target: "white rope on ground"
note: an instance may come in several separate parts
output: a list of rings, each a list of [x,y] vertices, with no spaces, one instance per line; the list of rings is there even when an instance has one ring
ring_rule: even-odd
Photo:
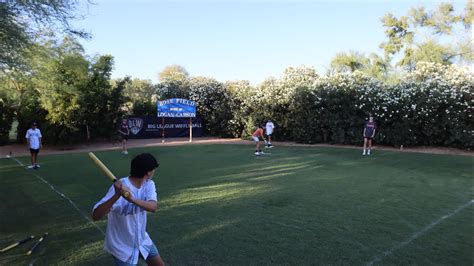
[[[72,200],[64,194],[59,191],[52,185],[50,183],[40,176],[32,172],[29,173],[39,179],[44,183],[49,186],[54,192],[69,202],[83,217],[95,227],[105,236],[105,232],[95,223],[86,215],[82,212]],[[17,162],[20,166],[25,167],[25,165],[20,161],[14,157],[12,155],[11,159]]]
[[[432,228],[440,223],[445,220],[449,218],[468,207],[474,203],[474,200],[470,200],[452,212],[448,214],[443,216],[437,220],[431,223],[425,227],[415,233],[406,240],[402,242],[388,250],[384,252],[380,255],[379,256],[375,256],[371,261],[366,264],[368,265],[372,265],[376,262],[382,261],[381,260],[385,257],[391,255],[396,251],[401,248],[407,245],[419,237],[423,234],[432,229]]]

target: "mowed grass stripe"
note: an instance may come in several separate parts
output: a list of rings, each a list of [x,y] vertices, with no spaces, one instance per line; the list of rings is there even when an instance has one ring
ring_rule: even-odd
[[[238,145],[188,145],[190,146],[131,149],[128,157],[116,152],[100,152],[96,155],[118,176],[128,175],[130,159],[133,155],[145,151],[154,154],[161,164],[155,177],[160,199],[159,213],[149,215],[148,231],[159,247],[164,259],[171,264],[220,264],[233,265],[246,263],[263,264],[365,264],[375,256],[402,242],[419,230],[473,198],[472,187],[472,157],[375,151],[373,156],[363,157],[359,150],[325,148],[277,147],[267,151],[273,154],[255,158],[252,146]],[[38,171],[88,213],[111,185],[108,180],[84,153],[40,157],[47,166]],[[381,262],[431,263],[464,264],[472,260],[471,251],[474,245],[467,238],[459,239],[439,235],[441,229],[473,211],[469,208],[438,225],[432,230],[386,258]],[[472,226],[448,226],[455,236],[472,233]],[[446,258],[431,249],[443,247],[459,256]],[[85,254],[76,258],[75,262],[94,261],[88,254],[95,249],[85,248]],[[423,257],[409,251],[421,249],[433,257]],[[94,234],[92,243],[100,243],[104,237]],[[44,258],[52,262],[65,261],[52,256]],[[93,245],[100,253],[101,246]]]
[[[460,212],[464,211],[464,209],[471,207],[474,201],[474,200],[471,200],[450,213],[447,214],[434,221],[428,225],[416,232],[404,241],[398,244],[390,249],[379,255],[374,257],[374,259],[369,262],[368,265],[372,265],[384,259],[385,257],[390,256],[399,250],[402,249],[411,244],[411,242],[415,241],[419,238],[428,233],[435,227],[456,215]]]
[[[90,223],[91,225],[95,227],[105,236],[105,232],[98,226],[92,220],[88,215],[84,214],[82,210],[78,208],[76,204],[66,195],[60,191],[45,179],[36,173],[38,171],[29,171],[30,175],[34,176],[42,182],[47,186],[49,186],[51,190],[55,192],[58,196],[62,197],[64,200],[68,201],[72,208],[73,207],[80,214],[82,215],[84,219]],[[26,166],[20,161],[14,157],[10,158],[16,162],[16,163],[22,167]]]
[[[417,176],[419,172],[431,169],[422,165],[420,170],[408,174],[403,167],[403,157],[396,153],[381,153],[386,159],[382,160],[376,157],[364,158],[356,151],[340,149],[282,149],[281,156],[273,157],[270,164],[266,166],[261,164],[260,158],[244,160],[251,149],[247,148],[240,154],[223,150],[223,156],[236,156],[239,164],[233,164],[231,168],[232,174],[223,181],[222,188],[228,182],[238,181],[241,186],[258,190],[254,180],[261,178],[265,171],[259,170],[268,167],[280,170],[284,163],[297,167],[302,164],[315,169],[296,171],[285,179],[281,176],[273,178],[271,182],[263,182],[264,186],[271,186],[268,190],[262,189],[258,196],[250,195],[250,202],[244,192],[238,204],[251,209],[242,209],[229,214],[227,224],[235,225],[241,223],[242,217],[234,213],[245,213],[245,222],[251,224],[248,237],[263,240],[257,247],[252,247],[242,254],[242,262],[246,260],[246,255],[260,253],[254,250],[268,249],[267,234],[257,237],[262,229],[269,225],[267,221],[284,220],[291,217],[287,223],[279,222],[292,227],[299,223],[328,239],[325,243],[310,239],[302,246],[300,239],[308,238],[306,233],[292,239],[288,234],[281,235],[289,243],[296,243],[296,252],[306,249],[315,251],[307,254],[307,261],[334,261],[338,261],[338,241],[354,247],[341,261],[355,261],[354,255],[361,250],[376,250],[380,247],[387,248],[410,235],[417,230],[446,212],[451,210],[472,196],[471,190],[463,185],[469,184],[470,177],[465,174],[470,161],[469,157],[459,157],[464,159],[464,166],[458,169],[460,179],[455,175],[441,171],[434,176]],[[217,206],[219,210],[206,217],[223,216],[233,203],[226,201],[226,197],[207,202],[208,207],[202,207],[201,202],[192,206],[196,193],[190,194],[186,191],[191,187],[204,187],[208,184],[219,184],[219,178],[225,173],[219,173],[221,167],[203,166],[199,169],[208,178],[179,182],[188,187],[180,190],[180,197],[187,200],[182,204],[194,209],[204,209],[208,211]],[[280,205],[277,214],[262,212],[261,205],[268,209],[268,205]],[[448,159],[457,160],[458,158],[428,155],[431,160],[438,160],[444,168],[443,160]],[[297,259],[293,257],[284,258],[290,251],[282,253],[276,250],[271,254],[281,254],[283,261],[293,262]],[[215,254],[202,253],[197,256],[204,261],[212,260]],[[375,253],[369,252],[364,259],[358,259],[361,263],[367,261]],[[416,160],[417,156],[408,156],[407,161],[410,168],[412,160]],[[185,169],[180,167],[181,176],[188,176]],[[329,254],[320,256],[316,254],[327,249]],[[321,151],[323,156],[318,160],[313,160]],[[372,223],[385,223],[372,229]],[[180,174],[176,173],[171,176],[178,179]],[[306,254],[299,254],[298,258],[304,258]],[[251,223],[261,216],[261,221]],[[191,164],[190,169],[200,168]],[[224,244],[232,246],[236,241]],[[262,263],[270,262],[263,257]],[[245,234],[245,230],[240,230],[240,235]],[[334,222],[340,225],[334,229]],[[278,230],[273,224],[272,231]],[[180,159],[185,160],[185,152]],[[336,243],[326,243],[335,239]],[[390,230],[395,239],[391,239]],[[269,196],[268,204],[264,201]],[[281,188],[280,182],[286,187]],[[266,171],[269,176],[272,171]],[[204,195],[197,199],[208,197]],[[186,216],[179,212],[181,217]]]
[[[109,259],[102,250],[102,243],[99,239],[102,234],[71,206],[69,202],[57,194],[46,184],[32,174],[41,174],[40,170],[27,170],[23,167],[16,167],[17,163],[13,160],[1,159],[0,164],[0,192],[2,196],[0,203],[0,246],[6,246],[28,235],[36,235],[35,239],[0,255],[0,265],[25,265],[30,263],[51,265],[78,262],[76,254],[85,254],[86,250],[93,248],[93,252],[88,252],[87,256],[81,255],[80,261],[108,261]],[[26,252],[31,246],[44,232],[49,232],[47,239],[39,246],[31,256],[25,256]],[[20,158],[23,162],[28,158]],[[48,160],[47,155],[43,158]]]

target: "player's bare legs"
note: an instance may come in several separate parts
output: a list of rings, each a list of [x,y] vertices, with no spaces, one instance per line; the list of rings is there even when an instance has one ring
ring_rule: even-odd
[[[363,153],[363,155],[366,155],[366,150],[367,146],[368,138],[364,138]]]
[[[367,143],[368,141],[368,148],[367,155],[370,155],[371,151],[372,143],[372,139],[368,139]]]
[[[126,148],[127,140],[124,138],[122,141],[122,153],[124,154],[128,154],[127,147]]]
[[[152,266],[164,266],[165,264],[161,257],[158,255],[159,256],[155,256],[151,258],[146,259],[147,265]]]

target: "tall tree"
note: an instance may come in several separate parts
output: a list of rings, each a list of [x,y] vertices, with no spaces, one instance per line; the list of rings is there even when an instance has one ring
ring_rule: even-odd
[[[473,12],[474,5],[474,1],[472,0],[468,0],[466,3],[464,11],[462,18],[463,18],[463,23],[466,29],[470,29],[472,28],[472,24],[474,21],[474,10]]]
[[[98,57],[91,60],[84,53],[82,46],[73,38],[66,37],[62,42],[47,41],[33,45],[35,52],[30,54],[27,67],[28,71],[14,69],[0,74],[0,88],[4,89],[13,101],[5,101],[14,111],[19,124],[18,128],[19,140],[24,140],[24,133],[28,125],[33,121],[41,122],[45,136],[54,136],[54,138],[44,138],[60,142],[71,142],[85,139],[88,126],[92,137],[110,137],[115,131],[115,124],[123,113],[123,90],[126,85],[122,82],[116,82],[115,87],[111,85],[110,78],[113,65],[113,58],[107,55]]]
[[[47,29],[50,32],[54,32],[74,36],[84,37],[86,38],[90,36],[83,31],[75,29],[70,25],[70,21],[79,17],[76,12],[80,3],[84,3],[77,0],[34,1],[19,0],[21,1],[0,1],[0,35],[0,70],[5,71],[6,69],[17,68],[23,66],[25,62],[23,55],[25,49],[29,47],[34,43],[34,39]]]
[[[441,3],[436,10],[428,12],[424,7],[419,7],[410,9],[407,15],[398,18],[390,13],[386,14],[381,20],[385,29],[387,40],[380,45],[387,56],[398,56],[401,58],[396,65],[407,67],[410,71],[414,69],[416,62],[428,60],[432,62],[440,62],[444,64],[448,64],[456,62],[472,62],[473,54],[470,36],[470,23],[467,21],[472,21],[472,0],[469,0],[464,12],[456,15],[453,5],[448,3]]]
[[[126,97],[128,112],[129,114],[138,115],[156,115],[156,102],[158,98],[157,86],[155,85],[149,80],[133,79],[125,83],[124,96]]]
[[[9,91],[3,88],[3,85],[0,89],[0,145],[5,144],[9,141],[9,134],[13,120],[14,116],[14,111],[12,102],[13,98]],[[0,82],[6,82],[6,80],[1,77]]]
[[[4,106],[13,111],[15,119],[18,123],[17,132],[17,141],[24,142],[24,134],[32,121],[43,122],[46,111],[41,107],[40,100],[40,93],[37,84],[40,78],[42,72],[46,71],[48,64],[51,60],[54,53],[49,42],[47,43],[37,43],[31,46],[25,54],[26,59],[22,68],[13,68],[0,73],[0,88],[6,95]]]
[[[156,95],[156,89],[155,85],[150,81],[152,80],[144,80],[135,78],[126,84],[124,92],[124,96],[125,96],[130,100],[133,102],[136,101],[145,101],[153,99]]]
[[[205,133],[216,136],[226,136],[230,135],[229,123],[232,119],[232,115],[230,107],[230,98],[223,84],[212,78],[200,77],[194,77],[189,80],[190,92],[189,100],[190,99],[196,102],[196,107],[198,115],[203,119]]]
[[[158,94],[160,99],[175,98],[188,98],[190,89],[189,88],[189,74],[184,67],[177,65],[172,65],[167,67],[159,73],[159,77],[160,83],[158,86]]]
[[[124,113],[122,107],[125,101],[123,91],[128,80],[126,79],[120,81],[114,86],[112,86],[110,79],[114,62],[112,56],[108,55],[104,55],[97,58],[92,62],[91,67],[87,81],[85,85],[81,87],[81,94],[80,103],[82,116],[80,121],[84,123],[83,126],[89,127],[92,137],[112,137],[116,132],[116,128],[120,119]]]
[[[182,83],[186,81],[189,77],[189,74],[185,68],[179,65],[172,65],[164,68],[159,74],[159,79],[161,83],[168,83],[175,82]]]
[[[386,59],[374,53],[370,54],[368,57],[361,53],[350,51],[352,52],[346,53],[339,53],[332,59],[330,72],[342,72],[351,73],[357,70],[362,72],[368,75],[368,76],[376,78],[380,80],[385,80],[386,77],[390,68],[390,64],[386,60]]]
[[[353,72],[356,70],[361,70],[366,67],[369,63],[369,59],[362,54],[357,52],[352,51],[348,53],[340,53],[336,54],[331,61],[330,68],[338,72]]]

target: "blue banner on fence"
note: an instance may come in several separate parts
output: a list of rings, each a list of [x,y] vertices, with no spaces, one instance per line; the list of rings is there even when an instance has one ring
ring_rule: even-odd
[[[152,116],[134,116],[132,117],[128,117],[127,124],[130,131],[129,137],[134,139],[149,138],[161,138],[164,129],[166,138],[173,137],[185,137],[189,136],[189,118],[159,118]],[[192,129],[194,137],[201,137],[203,133],[202,123],[200,117],[192,118]]]
[[[184,99],[174,98],[172,99],[165,100],[157,102],[158,117],[176,117],[181,118],[192,117],[196,117],[196,105],[194,101]]]

